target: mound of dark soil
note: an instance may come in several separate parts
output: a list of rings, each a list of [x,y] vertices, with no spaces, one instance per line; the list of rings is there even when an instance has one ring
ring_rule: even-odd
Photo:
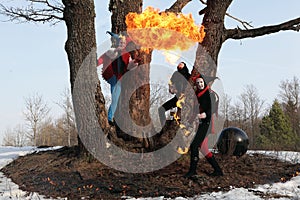
[[[226,191],[233,187],[241,187],[250,188],[257,184],[261,184],[277,182],[289,180],[299,169],[299,165],[292,164],[258,154],[250,155],[247,154],[239,158],[217,155],[215,156],[224,172],[224,176],[220,177],[211,177],[206,174],[212,171],[210,166],[205,159],[201,159],[198,165],[198,176],[192,180],[183,178],[183,176],[188,170],[189,160],[188,155],[184,155],[180,159],[168,166],[160,170],[154,172],[142,174],[133,174],[120,172],[110,168],[96,161],[88,162],[82,158],[78,158],[76,152],[76,147],[69,148],[65,147],[60,150],[40,152],[31,154],[18,158],[1,170],[4,174],[18,184],[22,190],[30,192],[35,192],[48,197],[68,197],[68,199],[81,199],[83,196],[86,199],[120,199],[124,196],[139,197],[155,197],[159,196],[172,197],[191,197],[196,195],[214,191]]]

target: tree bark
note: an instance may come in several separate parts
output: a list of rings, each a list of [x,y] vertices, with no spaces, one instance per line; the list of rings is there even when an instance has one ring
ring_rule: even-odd
[[[125,19],[127,14],[130,12],[132,12],[141,13],[142,11],[143,0],[125,0],[127,1],[121,0],[110,0],[109,9],[109,10],[112,14],[111,18],[111,22],[112,26],[111,31],[115,33],[120,33],[127,30],[126,27]]]
[[[96,43],[95,28],[94,24],[95,14],[94,1],[66,0],[62,0],[63,4],[65,5],[64,14],[64,18],[67,28],[68,39],[65,44],[65,49],[67,53],[70,69],[70,73],[71,91],[73,95],[74,84],[79,70],[85,59],[89,56],[95,61],[91,63],[96,69]],[[104,132],[107,131],[109,126],[106,120],[105,121],[107,115],[104,104],[105,104],[104,98],[102,92],[101,93],[100,80],[95,90],[95,102],[98,115],[98,120]],[[78,137],[79,152],[83,155],[87,153],[86,149],[82,143],[80,137]],[[76,114],[86,115],[89,113],[75,113]]]
[[[118,134],[123,136],[129,132],[130,135],[139,138],[137,143],[141,143],[142,147],[146,148],[150,147],[149,140],[147,136],[149,130],[145,131],[144,129],[147,125],[151,124],[151,120],[149,112],[150,106],[150,87],[149,83],[150,77],[150,71],[151,53],[146,53],[139,50],[141,60],[139,63],[138,69],[128,77],[124,75],[121,82],[122,89],[121,94],[119,100],[118,108],[115,114],[115,119],[118,125],[122,130],[118,130]],[[125,20],[127,13],[132,12],[141,13],[143,1],[141,0],[129,0],[125,1],[121,0],[111,0],[110,2],[109,9],[112,13],[111,21],[112,23],[112,27],[111,31],[115,33],[121,33],[127,30]],[[141,86],[133,91],[130,89],[135,88],[136,85]],[[129,112],[129,116],[126,115],[128,110]],[[131,140],[135,138],[129,137]]]
[[[207,0],[207,6],[204,10],[204,15],[202,24],[205,28],[205,32],[206,34],[202,43],[198,47],[196,54],[196,58],[193,69],[192,74],[195,75],[199,73],[202,73],[208,76],[215,76],[217,71],[217,65],[218,55],[222,46],[222,45],[226,38],[225,35],[224,18],[227,10],[232,1],[233,0]]]
[[[173,12],[178,13],[182,11],[182,10],[188,3],[192,1],[193,0],[178,0],[168,9],[166,9],[166,12]]]

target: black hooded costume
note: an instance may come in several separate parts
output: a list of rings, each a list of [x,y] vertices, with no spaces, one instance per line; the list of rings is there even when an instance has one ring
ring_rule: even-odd
[[[185,89],[189,82],[188,82],[191,75],[189,72],[189,70],[184,62],[180,62],[184,64],[184,67],[181,69],[180,70],[177,66],[177,71],[174,72],[170,80],[177,91],[175,96],[166,102],[161,106],[159,107],[158,111],[161,125],[163,126],[166,119],[165,114],[166,111],[171,109],[177,107],[176,104],[181,94]]]

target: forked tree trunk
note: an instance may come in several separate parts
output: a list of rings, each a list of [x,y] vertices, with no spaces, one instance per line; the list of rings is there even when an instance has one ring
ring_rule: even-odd
[[[219,52],[223,43],[226,39],[225,35],[224,18],[226,11],[232,0],[211,0],[207,2],[207,6],[204,13],[203,25],[204,25],[206,33],[204,40],[199,46],[196,53],[196,57],[192,73],[194,75],[198,73],[203,73],[206,75],[215,76],[217,72],[217,61]],[[144,85],[134,92],[133,94],[124,92],[126,95],[130,95],[131,97],[129,105],[130,113],[133,122],[134,122],[138,125],[144,126],[149,124],[151,120],[149,116],[149,102],[150,90],[149,85]],[[111,0],[110,5],[110,10],[112,13],[112,31],[118,33],[126,30],[125,17],[129,12],[139,12],[142,1],[131,1]],[[139,84],[140,78],[146,78],[144,76],[150,72],[150,68],[148,68],[141,77],[138,76],[132,78],[133,84]],[[122,110],[128,110],[128,107],[121,107],[128,104],[123,102],[117,107],[121,108],[117,111],[122,113]],[[136,130],[137,134],[143,134],[143,130]],[[123,127],[127,127],[127,125],[122,124]],[[150,62],[151,59],[145,58]],[[146,80],[150,80],[147,76]],[[132,123],[130,119],[128,123]],[[128,124],[128,128],[132,125]],[[120,102],[122,102],[121,98]]]

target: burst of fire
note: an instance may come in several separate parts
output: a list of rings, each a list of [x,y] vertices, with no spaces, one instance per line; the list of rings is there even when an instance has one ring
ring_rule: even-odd
[[[139,45],[145,48],[151,48],[161,50],[171,50],[175,49],[186,50],[195,44],[195,42],[202,42],[205,36],[204,27],[196,25],[193,18],[191,14],[186,15],[181,13],[177,14],[169,12],[159,12],[159,10],[151,7],[147,7],[142,14],[133,13],[129,13],[126,18],[127,31],[132,40]]]

